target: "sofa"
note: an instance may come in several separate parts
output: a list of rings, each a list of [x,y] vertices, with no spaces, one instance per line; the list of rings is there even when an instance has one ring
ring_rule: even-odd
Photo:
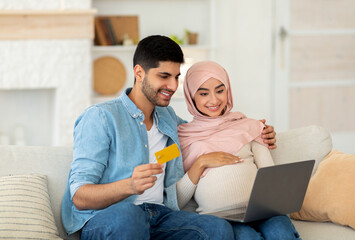
[[[71,236],[66,235],[62,225],[60,210],[61,200],[66,186],[67,178],[72,158],[72,147],[23,146],[0,146],[0,180],[0,238],[3,238],[4,229],[14,232],[20,231],[24,228],[31,229],[27,232],[22,233],[27,237],[31,234],[37,234],[46,232],[47,235],[40,238],[49,239],[79,239],[79,234],[75,234]],[[282,132],[277,134],[277,150],[272,150],[272,154],[275,164],[280,164],[303,160],[312,159],[316,160],[314,171],[316,171],[317,167],[324,157],[330,153],[332,149],[332,141],[329,132],[325,129],[319,126],[310,126]],[[37,229],[38,225],[42,225],[42,223],[34,223],[33,216],[35,211],[40,211],[37,215],[41,215],[44,207],[32,207],[33,200],[29,203],[30,205],[26,208],[32,216],[28,218],[28,222],[19,224],[15,226],[11,225],[12,223],[1,224],[1,218],[3,218],[2,204],[5,205],[5,209],[12,207],[22,215],[24,211],[17,210],[25,203],[19,202],[21,197],[17,197],[4,204],[7,195],[1,196],[1,192],[12,191],[6,184],[16,176],[25,176],[25,178],[16,178],[16,186],[20,186],[29,180],[33,174],[42,182],[47,182],[48,190],[48,199],[49,209],[46,214],[52,209],[53,217],[47,216],[45,220],[46,224],[50,224],[49,219],[53,218],[52,225],[45,230]],[[355,239],[355,231],[352,227],[345,226],[331,222],[316,222],[292,220],[303,240],[348,240]],[[37,192],[37,188],[42,188],[43,183],[40,187],[34,187],[34,190],[28,190],[23,195],[25,201],[27,195],[33,192]],[[186,207],[185,210],[191,211],[195,208],[192,200]],[[25,191],[25,189],[19,187],[20,191]],[[19,216],[16,221],[20,221],[21,216]],[[46,194],[41,192],[41,196]]]

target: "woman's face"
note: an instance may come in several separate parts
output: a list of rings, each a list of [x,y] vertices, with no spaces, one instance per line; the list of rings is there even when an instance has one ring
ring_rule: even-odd
[[[214,78],[210,78],[201,85],[198,89],[194,96],[194,99],[196,107],[202,114],[212,117],[216,117],[221,115],[227,104],[227,93],[225,85],[220,81]]]

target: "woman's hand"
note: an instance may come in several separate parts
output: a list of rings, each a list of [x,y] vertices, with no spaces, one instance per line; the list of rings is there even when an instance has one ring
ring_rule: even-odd
[[[268,144],[268,147],[270,150],[275,149],[277,148],[276,141],[276,137],[275,139],[276,133],[274,130],[274,127],[270,125],[266,125],[266,120],[264,119],[261,120],[261,122],[265,124],[265,127],[262,133],[262,137],[265,144]]]
[[[203,170],[207,168],[212,168],[219,167],[221,166],[234,164],[243,161],[243,160],[236,156],[232,154],[224,152],[213,152],[206,154],[202,155],[196,160],[194,164],[197,162],[202,169],[203,167]]]
[[[202,155],[196,160],[188,171],[188,175],[191,181],[196,185],[198,182],[202,174],[206,168],[211,168],[220,167],[226,165],[230,165],[238,163],[244,161],[235,155],[224,152],[213,152],[206,154]]]

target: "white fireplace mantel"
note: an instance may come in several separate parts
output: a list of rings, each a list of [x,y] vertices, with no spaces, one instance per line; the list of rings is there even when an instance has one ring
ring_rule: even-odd
[[[0,40],[23,39],[78,39],[76,38],[85,39],[92,39],[94,36],[94,31],[93,20],[96,10],[92,9],[86,10],[4,10],[0,11]]]
[[[71,145],[74,121],[82,111],[90,105],[91,81],[92,76],[91,57],[91,49],[93,34],[93,20],[94,10],[41,11],[37,10],[25,11],[0,11],[0,94],[6,90],[17,90],[21,91],[34,90],[46,90],[54,92],[53,110],[48,114],[53,114],[53,128],[51,134],[51,141],[42,143],[42,145]],[[26,128],[26,122],[16,123],[17,118],[8,114],[13,111],[6,110],[6,103],[1,102],[3,111],[1,113],[0,132],[12,136],[11,129],[2,129],[2,126],[12,124],[20,124]],[[29,111],[28,116],[29,121],[36,121],[36,114]],[[30,106],[39,104],[34,96],[29,98]],[[68,22],[63,19],[70,19],[75,22],[69,26]],[[22,22],[26,18],[30,24]],[[43,131],[40,126],[36,131]],[[6,29],[11,30],[4,33]]]

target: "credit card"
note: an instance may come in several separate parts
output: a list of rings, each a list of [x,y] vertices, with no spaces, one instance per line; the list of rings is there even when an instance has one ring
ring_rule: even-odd
[[[156,158],[158,163],[161,164],[165,163],[179,156],[180,156],[180,152],[178,147],[176,143],[175,143],[155,153]]]

